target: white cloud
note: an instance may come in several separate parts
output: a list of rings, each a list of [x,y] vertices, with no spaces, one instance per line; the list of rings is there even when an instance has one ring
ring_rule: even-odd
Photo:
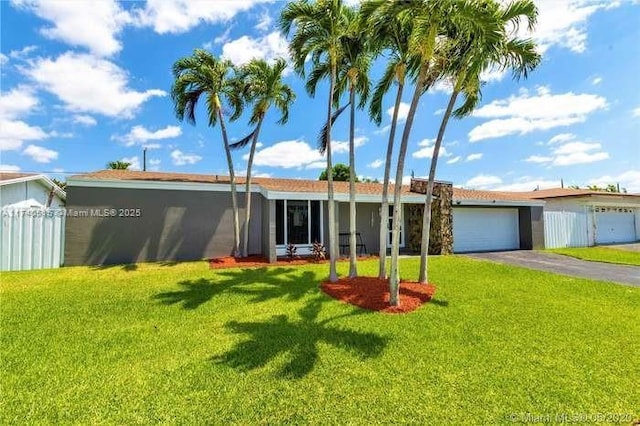
[[[560,187],[560,181],[536,178],[524,176],[509,184],[494,185],[489,189],[499,191],[519,192],[532,191],[536,189],[543,189],[556,188]]]
[[[7,120],[0,118],[0,151],[11,150],[17,150],[22,147],[23,141],[30,140],[40,140],[45,139],[50,136],[38,126],[32,126],[20,120]]]
[[[144,9],[138,9],[135,13],[136,25],[153,27],[154,31],[160,34],[171,33],[177,34],[187,32],[192,28],[202,23],[214,24],[227,22],[240,12],[248,10],[257,4],[272,1],[270,0],[238,0],[221,2],[208,0],[148,0]]]
[[[479,160],[483,158],[483,153],[475,153],[471,154],[466,157],[465,161],[469,162]]]
[[[480,174],[468,180],[464,185],[465,187],[470,188],[485,189],[494,185],[501,184],[503,180],[497,176],[488,175],[484,174]]]
[[[29,55],[37,49],[37,46],[33,45],[28,45],[30,46],[25,46],[24,48],[17,50],[13,50],[9,53],[9,57],[13,59],[20,60],[22,60],[29,56]]]
[[[246,35],[234,40],[225,43],[222,48],[222,57],[228,59],[236,65],[241,65],[245,64],[254,58],[260,58],[269,61],[273,60],[279,57],[286,59],[288,58],[288,44],[286,40],[279,31],[274,31],[264,36],[256,38],[252,38]],[[286,72],[290,72],[287,68]]]
[[[632,112],[633,116],[636,117],[640,117],[640,107],[635,108]]]
[[[79,115],[74,115],[72,119],[74,123],[81,124],[89,127],[91,126],[95,126],[97,123],[96,119],[88,115],[83,115],[77,114]]]
[[[621,188],[626,188],[629,193],[640,193],[640,170],[629,170],[616,175],[607,175],[589,180],[588,184],[594,184],[600,186],[605,186],[611,184],[618,184],[619,182]]]
[[[514,134],[524,134],[539,130],[545,130],[569,125],[586,121],[588,115],[596,111],[607,108],[607,100],[599,95],[566,93],[557,95],[551,94],[547,87],[539,87],[536,95],[530,95],[527,90],[522,90],[518,96],[512,96],[507,99],[496,100],[478,109],[473,113],[474,117],[492,119],[474,128],[468,133],[470,142],[475,142],[485,139],[502,137]]]
[[[437,109],[434,113],[434,115],[439,116],[437,115],[442,115],[445,111],[445,109],[443,108],[439,109]]]
[[[578,53],[585,52],[587,44],[587,22],[590,16],[599,9],[610,7],[613,3],[606,1],[580,0],[565,1],[551,0],[540,0],[535,2],[539,8],[538,23],[532,37],[539,44],[539,49],[542,53],[554,45]],[[526,29],[521,31],[525,35]]]
[[[373,168],[378,168],[384,165],[385,161],[381,159],[377,159],[370,163],[369,163],[368,167]]]
[[[410,104],[403,102],[402,101],[399,105],[398,110],[398,122],[400,122],[406,120],[410,108]],[[394,112],[394,107],[391,107],[387,109],[387,113],[392,120]]]
[[[89,55],[67,52],[55,59],[42,58],[32,61],[30,67],[23,71],[46,90],[52,93],[65,103],[68,110],[75,112],[97,113],[112,117],[119,117],[130,118],[143,103],[154,96],[166,96],[166,92],[156,89],[139,92],[128,87],[128,74],[112,62]]]
[[[182,132],[180,127],[169,125],[165,128],[154,131],[150,131],[141,125],[135,125],[130,131],[130,132],[123,136],[113,136],[111,140],[119,140],[124,142],[125,146],[129,147],[135,145],[144,144],[150,140],[159,140],[173,138],[180,136]],[[154,146],[158,144],[150,144]]]
[[[159,159],[149,159],[148,161],[149,165],[148,170],[154,171],[158,171],[159,170],[159,166],[161,162],[161,160]]]
[[[30,157],[33,161],[41,163],[48,163],[58,158],[58,152],[42,147],[34,145],[30,145],[21,153]]]
[[[4,65],[8,63],[9,59],[5,54],[1,53],[0,54],[0,65]]]
[[[595,77],[594,77],[591,82],[592,85],[597,85],[601,83],[603,79],[599,76]]]
[[[345,153],[349,152],[349,141],[340,141],[332,140],[332,154]],[[357,148],[364,145],[369,139],[365,136],[358,136],[354,138],[354,147]]]
[[[445,163],[450,164],[454,164],[460,161],[462,158],[461,156],[457,156],[455,157],[450,159]]]
[[[377,130],[373,131],[374,134],[381,134],[385,133],[389,131],[391,127],[391,124],[388,124]],[[640,111],[640,108],[639,109]]]
[[[29,113],[39,104],[39,100],[34,95],[33,88],[24,85],[20,85],[7,92],[0,94],[0,118],[13,119]]]
[[[495,68],[491,68],[480,73],[480,77],[481,81],[488,83],[497,82],[501,81],[507,73],[507,71],[501,69]]]
[[[170,155],[172,159],[174,165],[180,166],[194,164],[200,161],[202,158],[201,156],[194,154],[187,154],[177,149],[172,151]]]
[[[327,165],[326,161],[317,161],[306,165],[304,168],[307,169],[326,169]]]
[[[537,164],[542,163],[548,163],[552,161],[553,161],[553,157],[536,155],[531,155],[531,156],[525,159],[526,162],[537,163]]]
[[[19,166],[15,165],[4,164],[0,164],[0,171],[7,172],[17,172],[21,170],[21,169]]]
[[[287,168],[301,168],[312,164],[319,165],[320,162],[324,162],[324,157],[315,149],[305,142],[300,140],[289,140],[280,142],[260,150],[256,151],[254,161],[255,166],[265,166]],[[247,159],[249,155],[245,155],[242,159]]]
[[[257,24],[256,24],[254,28],[260,31],[264,32],[268,30],[273,22],[273,20],[269,14],[267,10],[265,10],[260,16],[260,17]]]
[[[130,163],[130,166],[127,168],[130,170],[140,170],[142,169],[138,156],[135,156],[131,157],[125,157],[119,160],[123,162]]]
[[[576,139],[575,138],[575,135],[571,133],[561,133],[551,138],[548,142],[549,146],[550,145],[557,143],[561,143]]]
[[[429,138],[421,140],[418,144],[422,148],[412,153],[412,157],[420,159],[423,158],[432,158],[435,145],[435,139],[427,139]],[[441,145],[439,152],[439,158],[452,156],[452,154],[448,152],[445,146]]]
[[[52,26],[41,29],[42,34],[49,38],[62,41],[73,46],[79,46],[87,48],[94,54],[100,56],[110,56],[121,50],[122,45],[116,38],[124,26],[132,20],[129,13],[122,9],[118,3],[112,0],[90,1],[51,1],[13,0],[14,4],[32,11],[39,17],[52,23]]]
[[[610,157],[607,152],[602,151],[602,144],[595,142],[584,142],[572,140],[575,136],[571,134],[561,134],[552,138],[549,143],[554,146],[549,155],[532,155],[525,159],[526,162],[541,164],[547,164],[553,166],[567,166],[591,163],[604,160]],[[554,145],[560,141],[561,145]]]

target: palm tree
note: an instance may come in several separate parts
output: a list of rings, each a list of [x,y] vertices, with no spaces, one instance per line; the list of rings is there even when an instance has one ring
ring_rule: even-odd
[[[369,97],[370,83],[368,73],[372,63],[373,55],[368,36],[356,10],[348,7],[344,13],[344,23],[347,27],[344,31],[344,35],[340,38],[341,48],[343,53],[337,66],[336,85],[334,96],[334,101],[337,106],[342,95],[347,89],[349,93],[349,100],[346,106],[338,108],[331,118],[331,124],[350,106],[349,149],[349,229],[350,263],[349,278],[357,277],[356,202],[356,190],[355,185],[357,178],[355,171],[355,118],[356,96],[360,96],[358,108],[364,108]],[[330,72],[329,64],[325,62],[318,65],[312,72],[307,83],[307,90],[313,95],[319,80],[327,77]],[[326,133],[329,125],[328,121],[322,129],[320,137],[322,147],[325,148],[325,144],[328,139]]]
[[[486,20],[492,27],[489,38],[484,36],[485,32],[475,35],[473,39],[451,41],[446,52],[445,73],[453,81],[453,90],[443,116],[434,146],[426,192],[423,220],[419,282],[426,285],[428,279],[427,270],[427,263],[430,233],[432,195],[439,152],[450,115],[461,118],[471,114],[481,97],[480,89],[481,87],[480,74],[488,68],[511,69],[514,79],[525,78],[540,63],[540,56],[536,51],[536,46],[533,41],[511,37],[509,32],[517,29],[522,19],[527,19],[529,32],[533,30],[537,19],[537,9],[532,0],[516,0],[503,7],[494,1],[485,3],[484,10],[494,21]],[[465,103],[453,112],[457,97],[462,92],[465,97]]]
[[[271,106],[275,106],[281,113],[281,117],[277,124],[284,124],[288,121],[289,107],[295,99],[294,91],[282,81],[283,73],[287,66],[284,59],[278,58],[272,66],[263,59],[253,59],[239,70],[237,78],[239,87],[245,100],[253,104],[253,107],[249,121],[250,125],[255,125],[254,129],[248,136],[230,145],[230,149],[237,149],[245,146],[251,141],[250,151],[247,165],[245,213],[242,252],[243,258],[248,256],[249,229],[251,200],[251,173],[255,151],[265,115]],[[238,108],[235,113],[237,116],[242,109]]]
[[[229,74],[233,68],[231,62],[214,57],[211,53],[197,48],[191,56],[181,58],[174,63],[173,68],[174,83],[172,87],[171,94],[175,109],[176,116],[181,120],[185,119],[194,126],[196,122],[195,112],[198,102],[203,95],[206,99],[208,118],[208,124],[212,127],[219,123],[228,165],[231,190],[234,234],[234,244],[232,255],[239,256],[239,223],[235,176],[224,116],[222,100],[226,97],[236,109],[240,106],[233,102],[236,88]]]
[[[387,278],[386,263],[389,212],[388,207],[388,196],[391,164],[398,118],[398,113],[402,98],[406,74],[411,72],[411,59],[408,48],[408,39],[411,32],[412,20],[408,19],[402,21],[396,16],[390,19],[379,14],[385,9],[381,7],[387,0],[369,0],[361,4],[360,12],[362,21],[366,22],[371,41],[375,44],[374,49],[389,53],[389,58],[385,70],[373,93],[370,105],[369,113],[374,122],[379,125],[382,120],[382,107],[384,97],[393,83],[397,83],[397,88],[389,134],[386,152],[382,196],[380,212],[379,245],[379,269],[378,278],[383,279]]]
[[[473,30],[482,31],[486,18],[481,2],[472,0],[421,0],[405,1],[385,0],[377,3],[373,8],[377,20],[391,22],[397,19],[401,22],[414,21],[408,39],[408,51],[416,70],[414,81],[415,86],[403,132],[399,149],[394,188],[392,232],[391,267],[389,280],[390,290],[390,304],[396,307],[399,303],[399,269],[398,265],[400,233],[401,193],[404,165],[408,143],[419,100],[435,80],[431,67],[436,47],[440,42],[445,28],[456,28],[456,38],[467,38]]]
[[[107,163],[107,169],[122,170],[126,170],[132,165],[130,164],[132,163],[119,160],[115,161],[112,161]]]
[[[336,267],[337,252],[336,229],[336,221],[332,172],[332,151],[331,147],[332,107],[334,96],[337,71],[337,66],[341,59],[342,52],[340,40],[347,26],[344,25],[346,8],[340,0],[319,0],[312,2],[305,0],[297,0],[287,4],[280,17],[280,27],[283,33],[288,36],[294,24],[296,28],[289,47],[296,72],[305,77],[305,63],[310,57],[312,70],[328,63],[329,69],[329,94],[327,102],[327,130],[325,138],[320,144],[320,152],[326,152],[327,162],[328,209],[330,266],[329,280],[334,282],[338,279]]]

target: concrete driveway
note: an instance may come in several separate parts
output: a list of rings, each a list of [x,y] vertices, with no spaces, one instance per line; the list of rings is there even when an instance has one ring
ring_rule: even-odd
[[[519,250],[521,251],[474,253],[465,255],[473,258],[520,266],[560,274],[584,278],[607,281],[633,286],[640,287],[640,267],[588,261],[581,260],[566,256],[530,250]]]
[[[625,244],[605,245],[600,246],[605,247],[623,250],[629,251],[640,252],[640,243],[629,243]]]

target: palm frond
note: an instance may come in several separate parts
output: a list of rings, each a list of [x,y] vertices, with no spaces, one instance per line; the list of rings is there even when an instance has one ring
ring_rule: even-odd
[[[319,152],[324,155],[327,147],[328,133],[328,123],[325,123],[320,131],[317,139]],[[342,113],[351,103],[348,103],[343,106],[339,108],[332,114],[331,119],[331,125],[333,125],[337,119]]]
[[[252,132],[243,138],[229,145],[230,150],[236,150],[245,147],[254,137],[257,130],[257,126]]]

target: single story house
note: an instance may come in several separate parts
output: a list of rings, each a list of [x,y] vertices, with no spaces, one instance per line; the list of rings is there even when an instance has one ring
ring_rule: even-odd
[[[172,260],[202,259],[229,255],[233,244],[233,227],[229,180],[226,176],[149,172],[121,170],[104,170],[70,177],[67,183],[67,209],[65,243],[65,265],[87,265]],[[438,182],[434,192],[430,253],[441,253],[484,250],[529,249],[544,247],[543,200],[532,199],[520,194],[485,191],[458,190],[446,182]],[[314,240],[328,245],[327,182],[313,180],[254,178],[252,194],[249,253],[262,255],[272,261],[285,254],[287,243],[295,244],[299,255],[309,254]],[[379,216],[382,185],[377,183],[357,183],[357,230],[368,253],[377,253],[379,249]],[[402,216],[401,248],[410,251],[419,250],[424,200],[424,181],[414,180],[411,185],[403,186],[401,197]],[[335,182],[335,198],[337,206],[336,232],[348,232],[348,182]],[[238,199],[241,221],[244,216],[244,179],[238,179]]]
[[[613,193],[584,189],[556,188],[529,192],[524,194],[531,199],[544,200],[546,236],[546,244],[547,248],[560,247],[572,247],[591,246],[605,244],[634,242],[640,240],[640,194]]]
[[[54,207],[52,208],[64,207],[66,198],[66,193],[60,188],[49,178],[42,174],[19,173],[9,172],[0,172],[0,208],[43,208]]]

